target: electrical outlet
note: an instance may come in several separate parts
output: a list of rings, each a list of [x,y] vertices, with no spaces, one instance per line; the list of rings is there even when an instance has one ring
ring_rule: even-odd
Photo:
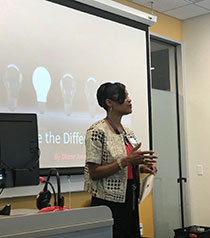
[[[197,174],[198,176],[202,176],[203,174],[203,165],[200,164],[196,166]]]

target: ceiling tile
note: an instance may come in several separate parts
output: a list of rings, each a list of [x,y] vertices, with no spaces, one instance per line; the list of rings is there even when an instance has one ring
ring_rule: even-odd
[[[210,10],[210,1],[209,0],[205,0],[197,3],[195,4],[205,8]]]
[[[153,9],[160,12],[166,11],[172,9],[179,7],[180,7],[190,4],[184,0],[153,0],[154,4],[153,2]],[[133,2],[143,6],[151,8],[151,2],[152,0],[130,0],[128,1]]]
[[[198,6],[193,4],[191,4],[183,7],[177,8],[172,10],[166,11],[164,13],[179,19],[183,20],[194,17],[205,14],[210,13],[210,11],[209,11]]]
[[[205,0],[184,0],[187,2],[191,3],[195,3],[200,2]]]

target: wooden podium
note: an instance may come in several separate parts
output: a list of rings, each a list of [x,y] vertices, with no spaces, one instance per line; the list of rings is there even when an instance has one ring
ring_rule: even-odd
[[[74,238],[94,238],[98,237],[103,238],[112,238],[112,230],[113,220],[111,211],[108,207],[102,206],[96,206],[98,207],[93,207],[60,211],[56,212],[28,214],[23,214],[7,216],[0,216],[0,238],[42,238],[65,238],[69,237]]]

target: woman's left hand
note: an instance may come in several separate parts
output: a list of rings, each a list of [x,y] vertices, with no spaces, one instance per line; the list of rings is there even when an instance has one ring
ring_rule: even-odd
[[[155,175],[157,173],[157,169],[156,164],[152,163],[154,164],[144,164],[140,165],[140,172],[143,173],[149,173]]]

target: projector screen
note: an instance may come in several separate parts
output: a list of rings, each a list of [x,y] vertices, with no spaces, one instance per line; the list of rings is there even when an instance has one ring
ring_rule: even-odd
[[[0,15],[0,37],[1,41],[0,48],[0,112],[23,112],[38,113],[39,144],[41,152],[40,168],[65,168],[84,167],[85,157],[85,133],[89,126],[96,121],[105,117],[105,112],[97,105],[96,96],[96,89],[104,82],[120,82],[125,84],[133,105],[133,113],[123,118],[123,124],[131,128],[142,143],[142,149],[149,149],[148,85],[147,58],[147,48],[146,31],[139,29],[54,3],[43,0],[1,0]]]

